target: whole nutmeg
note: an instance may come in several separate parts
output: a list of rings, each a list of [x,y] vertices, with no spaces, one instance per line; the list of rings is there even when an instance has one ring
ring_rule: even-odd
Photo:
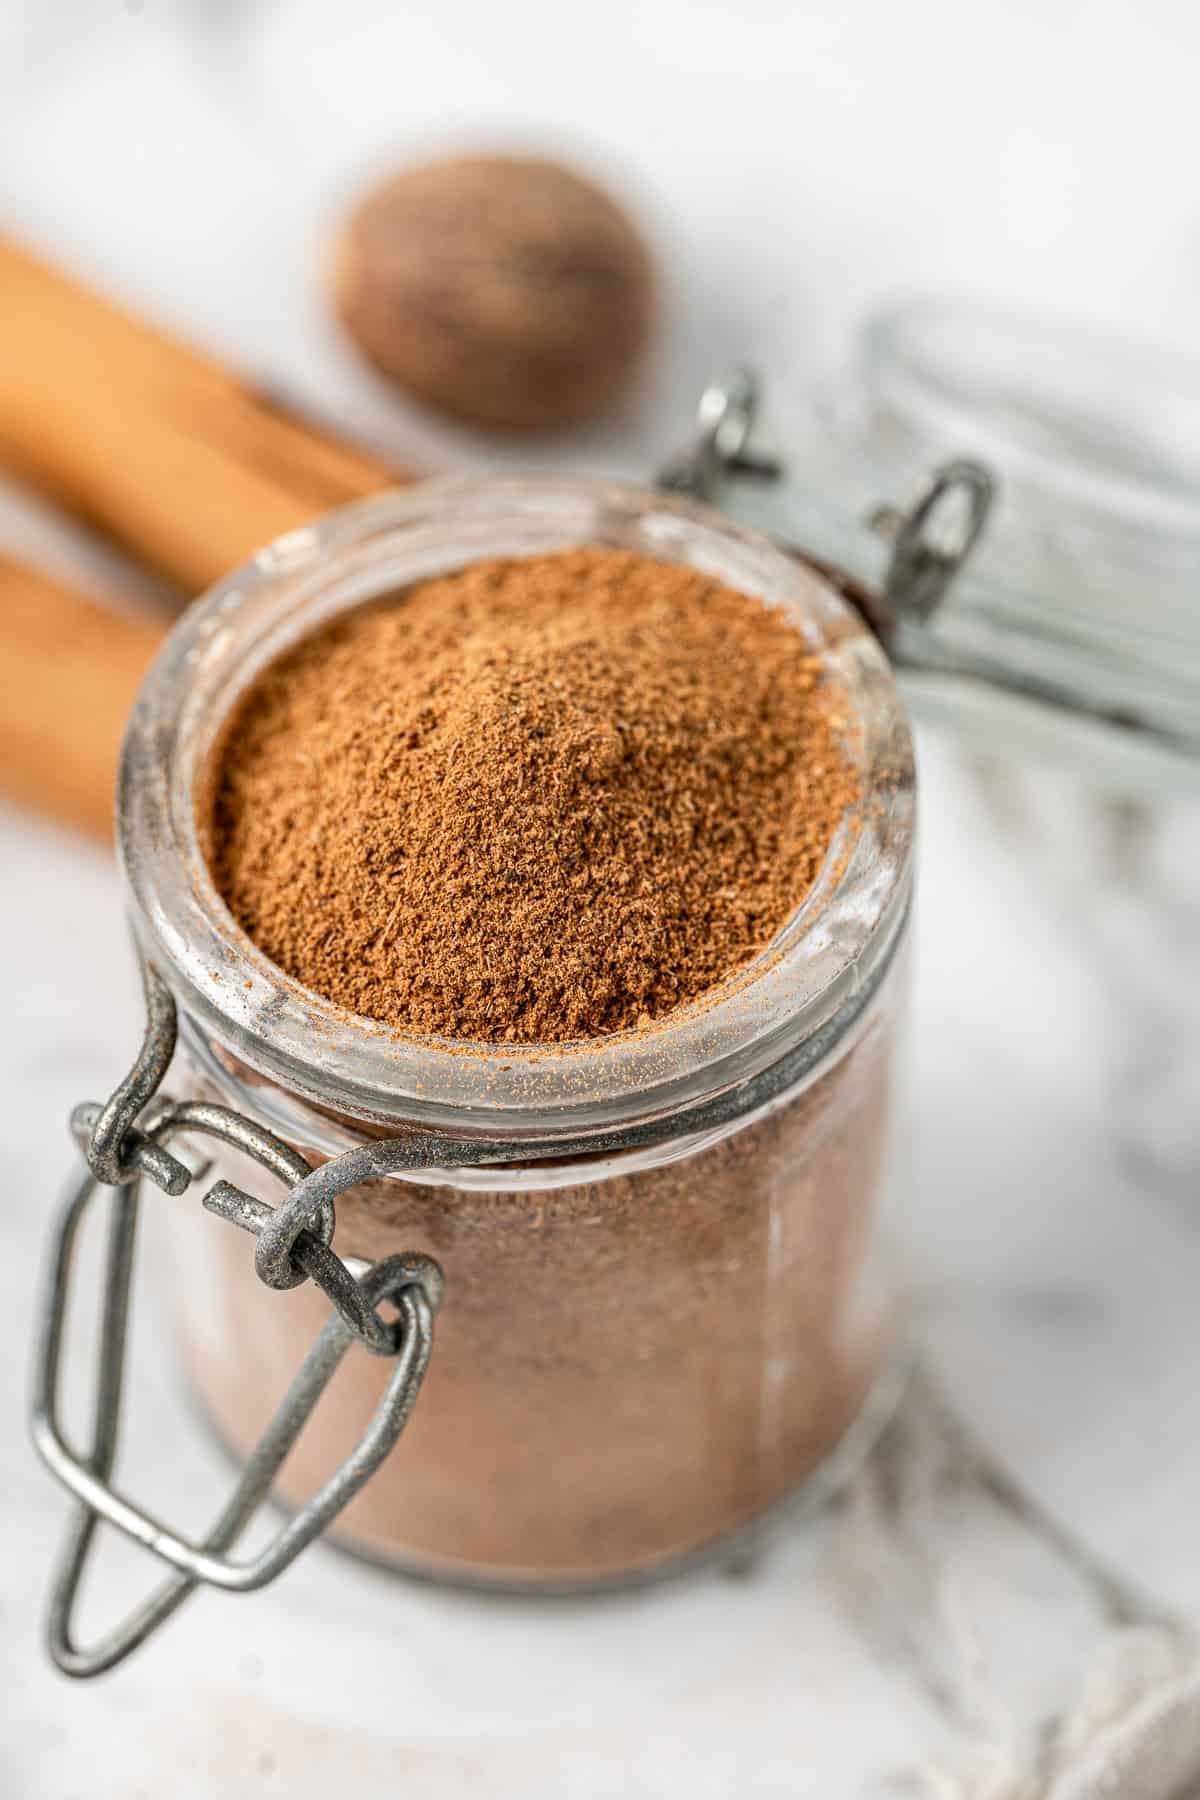
[[[336,245],[333,269],[334,306],[361,351],[380,371],[422,401],[458,419],[499,430],[528,431],[584,422],[609,410],[629,384],[648,342],[655,307],[651,257],[629,218],[603,190],[560,164],[542,159],[493,155],[460,157],[411,168],[370,191],[351,213]]]

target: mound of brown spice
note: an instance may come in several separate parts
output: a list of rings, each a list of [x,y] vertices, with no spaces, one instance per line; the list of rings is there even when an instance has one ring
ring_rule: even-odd
[[[586,1038],[645,1023],[707,992],[763,949],[809,890],[858,784],[840,742],[845,725],[821,659],[783,615],[697,571],[630,553],[593,548],[476,564],[338,618],[267,668],[236,709],[217,756],[210,851],[218,889],[242,928],[285,972],[343,1007],[406,1031],[469,1040],[532,1042]]]

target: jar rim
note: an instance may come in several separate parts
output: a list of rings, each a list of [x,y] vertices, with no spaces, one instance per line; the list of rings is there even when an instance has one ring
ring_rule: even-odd
[[[118,787],[118,840],[138,947],[169,981],[189,1025],[252,1071],[309,1101],[356,1119],[490,1132],[575,1134],[682,1110],[757,1073],[827,1024],[894,946],[906,915],[912,853],[913,757],[907,722],[883,651],[828,582],[761,536],[694,502],[613,480],[547,476],[443,477],[351,504],[273,542],[198,601],[177,624],[144,681],[127,728]],[[831,846],[816,885],[765,951],[710,995],[643,1028],[572,1044],[472,1044],[412,1036],[344,1011],[282,972],[240,930],[217,893],[204,852],[197,812],[197,788],[232,705],[265,664],[337,611],[488,555],[530,554],[585,543],[609,544],[697,567],[785,611],[823,654],[849,700],[864,797]]]

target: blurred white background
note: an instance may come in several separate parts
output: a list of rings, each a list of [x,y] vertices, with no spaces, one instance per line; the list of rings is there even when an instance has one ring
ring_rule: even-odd
[[[734,358],[753,359],[786,394],[837,362],[864,307],[910,289],[947,287],[1040,301],[1200,357],[1200,9],[1190,0],[806,0],[437,0],[4,0],[0,8],[0,223],[307,406],[431,467],[517,460],[646,473],[686,435],[699,385]],[[858,1633],[827,1570],[814,1576],[798,1540],[768,1565],[766,1582],[694,1588],[631,1603],[535,1612],[397,1587],[318,1552],[273,1593],[243,1606],[205,1600],[146,1658],[101,1689],[67,1690],[43,1668],[33,1634],[62,1508],[19,1440],[33,1229],[4,1269],[11,1336],[0,1362],[6,1500],[0,1786],[13,1800],[326,1793],[357,1778],[426,1795],[808,1795],[865,1794],[941,1740],[945,1720]],[[1123,1568],[1198,1612],[1200,1465],[1191,1443],[1197,1276],[1194,1122],[1171,1097],[1200,1057],[1200,1011],[1177,972],[1200,941],[1195,833],[1165,838],[1155,871],[1163,929],[1153,958],[1139,901],[1114,885],[1107,914],[1081,906],[1096,865],[1069,850],[1052,885],[982,832],[975,791],[941,744],[928,738],[909,1142],[925,1343],[968,1415],[1044,1498]],[[361,371],[328,322],[319,293],[322,249],[345,201],[374,172],[442,148],[518,144],[572,157],[628,196],[660,251],[669,315],[647,385],[626,416],[586,436],[512,450],[410,411]],[[41,1211],[67,1157],[66,1106],[109,1085],[127,1055],[139,1012],[107,857],[8,813],[0,817],[0,920],[7,1029],[0,1041],[0,1094],[19,1222]],[[1035,1587],[1007,1647],[1012,1664],[1030,1663],[1030,1619],[1054,1610]],[[151,1430],[189,1432],[164,1377]],[[221,1463],[195,1443],[178,1467],[215,1478]],[[1132,1088],[1130,1041],[1158,1048]]]
[[[637,470],[677,439],[700,379],[732,358],[753,358],[777,379],[797,382],[840,355],[848,325],[870,303],[916,287],[948,286],[1034,299],[1200,354],[1200,115],[1200,10],[1188,0],[905,0],[602,0],[404,0],[5,0],[0,19],[0,204],[10,223],[194,335],[393,442],[427,446],[430,460],[496,460],[493,450],[408,419],[349,363],[324,322],[316,285],[325,230],[348,194],[382,165],[462,143],[533,144],[576,157],[632,196],[661,250],[670,286],[671,321],[639,416],[555,457]]]

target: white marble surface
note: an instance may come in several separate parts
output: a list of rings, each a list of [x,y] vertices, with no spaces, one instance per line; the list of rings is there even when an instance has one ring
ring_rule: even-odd
[[[0,202],[5,218],[160,315],[385,442],[445,462],[494,463],[503,452],[399,412],[345,359],[307,286],[322,223],[359,172],[388,151],[473,135],[571,144],[598,166],[623,170],[667,247],[674,278],[675,327],[640,408],[587,442],[523,457],[637,471],[672,443],[708,368],[746,351],[795,380],[835,353],[851,314],[870,296],[927,279],[985,286],[1059,302],[1195,349],[1200,258],[1192,180],[1200,143],[1192,90],[1200,15],[1185,5],[912,5],[610,4],[601,9],[407,5],[89,5],[11,0],[0,18]],[[1103,1637],[1101,1615],[1059,1558],[977,1504],[917,1517],[925,1548],[871,1528],[869,1486],[842,1513],[784,1539],[741,1581],[712,1575],[634,1598],[538,1607],[389,1583],[320,1549],[256,1600],[200,1599],[150,1653],[101,1685],[66,1687],[41,1660],[38,1611],[64,1508],[25,1448],[22,1420],[34,1270],[48,1197],[69,1160],[63,1116],[74,1099],[104,1093],[129,1050],[139,1013],[107,858],[15,815],[0,816],[0,1101],[8,1179],[0,1294],[0,1793],[21,1800],[314,1796],[358,1781],[425,1796],[837,1796],[895,1792],[894,1779],[976,1736],[991,1740],[1068,1705]],[[904,1115],[910,1254],[925,1354],[958,1410],[1029,1491],[1158,1605],[1200,1620],[1200,1470],[1192,1403],[1200,1323],[1200,840],[1186,803],[1157,822],[1132,879],[1124,835],[1049,779],[992,800],[941,740],[921,742],[925,798],[910,1092]],[[139,1328],[130,1469],[166,1508],[215,1492],[227,1472],[181,1408],[165,1332],[151,1305]],[[945,1697],[945,1663],[976,1667],[974,1708]],[[95,1583],[98,1616],[137,1566],[116,1558]],[[954,1625],[918,1579],[933,1556],[954,1598]],[[5,536],[30,538],[5,511]]]

